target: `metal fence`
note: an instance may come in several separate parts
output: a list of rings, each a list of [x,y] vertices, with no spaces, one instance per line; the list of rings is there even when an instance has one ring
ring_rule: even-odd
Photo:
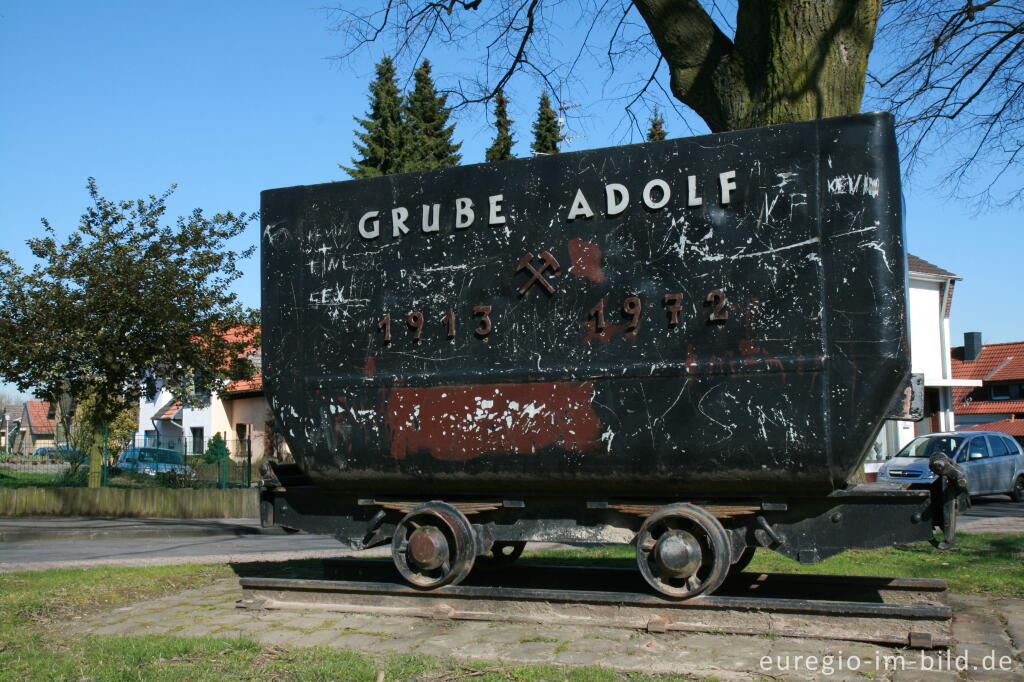
[[[253,471],[252,443],[247,439],[231,439],[211,438],[197,454],[191,440],[154,442],[146,438],[116,443],[98,431],[94,437],[80,437],[37,448],[29,455],[0,452],[0,487],[12,488],[33,487],[84,487],[90,485],[130,488],[151,487],[192,488],[219,488],[250,487],[255,478]],[[90,480],[90,472],[98,462],[100,474]]]

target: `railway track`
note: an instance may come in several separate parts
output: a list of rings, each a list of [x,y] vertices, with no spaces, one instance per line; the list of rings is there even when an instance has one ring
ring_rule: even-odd
[[[514,570],[476,570],[463,584],[426,591],[412,587],[402,581],[390,560],[334,559],[324,561],[324,579],[241,578],[243,597],[237,606],[252,609],[311,609],[398,616],[628,628],[657,632],[693,632],[829,639],[921,648],[945,647],[952,645],[951,610],[944,600],[945,580],[811,575],[742,573],[732,577],[713,595],[675,602],[651,591],[634,570],[623,568],[517,565]]]

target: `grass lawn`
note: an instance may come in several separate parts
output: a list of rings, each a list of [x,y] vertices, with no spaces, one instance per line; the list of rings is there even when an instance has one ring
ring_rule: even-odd
[[[0,488],[50,487],[57,485],[67,485],[63,473],[38,473],[27,471],[18,471],[4,470],[0,469]]]
[[[460,662],[421,655],[373,656],[358,652],[321,647],[290,650],[242,638],[150,636],[72,636],[61,633],[61,624],[90,611],[105,609],[211,583],[217,579],[237,577],[230,566],[167,566],[163,567],[66,569],[0,574],[0,680],[127,680],[180,682],[184,680],[376,680],[382,671],[386,680],[480,680],[485,682],[551,680],[618,682],[626,680],[688,680],[693,678],[670,675],[649,676],[616,672],[594,667],[569,667]],[[287,562],[283,565],[251,566],[245,570],[254,574],[298,575],[308,573],[317,562]]]
[[[902,577],[942,578],[948,580],[950,591],[968,594],[990,594],[1024,598],[1024,536],[991,534],[979,535],[958,534],[956,549],[941,551],[925,542],[873,550],[852,550],[813,565],[803,565],[768,550],[759,550],[746,571]],[[535,563],[574,563],[631,567],[635,565],[635,551],[633,547],[620,545],[567,551],[532,552],[524,554],[523,560]]]
[[[88,612],[134,602],[238,576],[230,566],[188,566],[72,569],[0,574],[0,680],[217,680],[222,679],[375,680],[381,671],[387,680],[481,680],[487,682],[513,680],[683,680],[687,677],[626,674],[593,667],[565,667],[468,663],[419,655],[371,656],[360,652],[321,648],[289,650],[260,644],[252,639],[195,638],[164,636],[74,636],[61,633],[61,624]],[[931,577],[948,578],[953,591],[1024,597],[1024,537],[999,535],[960,535],[960,548],[945,553],[924,544],[878,550],[852,551],[813,566],[802,566],[771,553],[758,554],[749,570]],[[529,552],[521,559],[526,562],[634,566],[633,549],[624,545],[576,550]],[[318,561],[299,561],[238,567],[248,575],[316,576]]]

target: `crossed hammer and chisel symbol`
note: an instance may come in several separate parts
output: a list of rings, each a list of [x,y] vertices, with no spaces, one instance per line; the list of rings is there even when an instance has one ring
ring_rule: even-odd
[[[519,295],[524,295],[532,287],[534,283],[538,283],[546,290],[548,294],[553,294],[555,290],[551,284],[542,274],[549,269],[553,275],[560,269],[560,265],[555,257],[547,251],[542,251],[539,256],[542,262],[539,269],[533,266],[534,255],[528,252],[521,258],[516,269],[517,273],[524,270],[528,270],[531,274],[530,279],[518,289]]]

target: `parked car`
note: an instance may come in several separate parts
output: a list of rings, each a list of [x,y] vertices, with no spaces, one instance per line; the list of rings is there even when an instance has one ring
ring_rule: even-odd
[[[966,472],[969,495],[1000,494],[1009,494],[1015,502],[1024,502],[1024,451],[1014,439],[1001,433],[976,431],[962,431],[931,434],[916,438],[881,466],[877,480],[910,484],[914,487],[923,487],[935,480],[935,474],[929,470],[929,457],[936,452],[945,452]]]
[[[183,454],[173,450],[150,447],[132,447],[122,451],[115,464],[115,468],[125,472],[151,476],[169,472],[194,478],[196,474],[194,470],[185,464]]]
[[[32,459],[38,459],[60,461],[65,461],[74,464],[78,464],[87,463],[89,458],[86,452],[79,449],[66,446],[47,446],[38,448],[32,453]]]

